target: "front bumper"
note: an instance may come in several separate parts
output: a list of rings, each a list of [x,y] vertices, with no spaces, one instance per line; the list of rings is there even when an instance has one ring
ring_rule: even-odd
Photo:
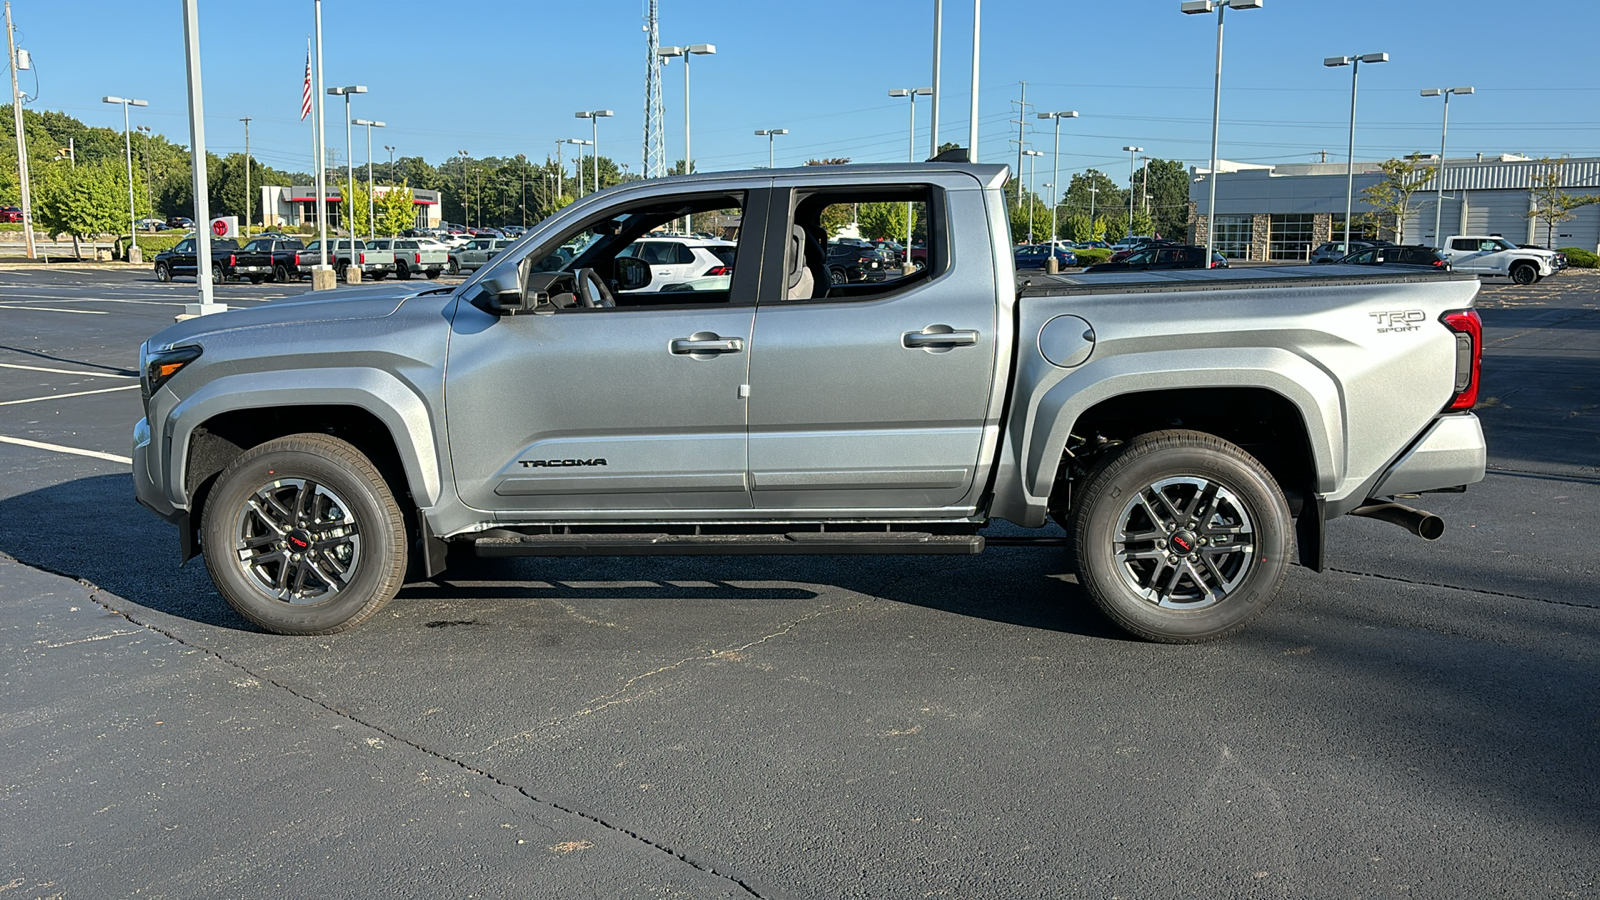
[[[159,450],[154,444],[151,429],[147,419],[141,418],[134,427],[131,453],[133,478],[136,498],[140,504],[168,521],[177,522],[186,514],[172,505],[162,484],[156,480],[163,474]]]

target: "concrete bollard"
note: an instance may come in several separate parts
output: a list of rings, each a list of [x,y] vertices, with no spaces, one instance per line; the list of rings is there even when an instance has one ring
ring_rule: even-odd
[[[334,290],[338,284],[335,271],[329,267],[314,267],[311,272],[312,291],[321,291]]]
[[[1047,259],[1046,270],[1048,274],[1059,274],[1059,261],[1053,254]]]
[[[360,268],[355,265],[346,265],[344,272],[344,279],[347,284],[360,284],[362,280],[362,273]]]
[[[143,265],[142,250],[137,243],[130,245],[128,252],[128,263],[132,265]]]

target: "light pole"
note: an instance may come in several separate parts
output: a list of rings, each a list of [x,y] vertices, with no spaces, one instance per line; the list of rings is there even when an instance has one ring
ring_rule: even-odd
[[[147,174],[146,184],[147,192],[147,207],[152,211],[154,210],[153,201],[153,179],[150,146],[152,131],[150,126],[143,125],[134,127],[144,136],[144,141],[146,145],[145,158]]]
[[[888,95],[895,98],[905,97],[909,99],[908,162],[916,163],[915,138],[915,101],[918,96],[930,96],[934,93],[931,87],[910,89],[890,89]],[[904,263],[909,265],[913,223],[912,219],[913,203],[907,202],[907,225]]]
[[[375,204],[372,165],[372,155],[371,132],[374,127],[380,128],[386,127],[386,123],[379,121],[356,119],[352,124],[366,127],[368,158],[367,170],[368,178],[369,222],[369,241],[375,237]]]
[[[593,110],[595,111],[579,112],[575,113],[575,117],[590,119],[592,124],[592,139],[587,143],[594,148],[591,152],[593,160],[593,176],[592,180],[595,192],[600,190],[600,183],[598,165],[598,119],[606,117],[611,117],[615,114],[610,110]]]
[[[578,145],[578,159],[575,169],[577,178],[576,197],[582,197],[584,193],[583,184],[583,147],[593,145],[594,141],[582,139],[566,139],[566,144]]]
[[[248,238],[248,228],[251,222],[250,159],[249,124],[252,119],[247,116],[238,120],[244,123],[245,129],[245,153],[244,164],[246,185],[245,190],[245,198],[246,210],[244,226],[245,227],[244,236]]]
[[[469,171],[468,161],[470,156],[466,150],[462,149],[456,153],[462,159],[463,183],[463,193],[462,197],[463,213],[462,226],[464,230],[470,225],[470,213],[468,207]]]
[[[1052,195],[1052,229],[1048,243],[1053,249],[1057,239],[1055,232],[1055,227],[1056,223],[1054,190],[1055,185],[1052,181],[1039,185]]]
[[[1061,119],[1066,118],[1075,118],[1079,115],[1077,111],[1062,111],[1060,112],[1042,112],[1037,114],[1038,119],[1043,120],[1053,119],[1055,123],[1055,138],[1052,171],[1052,188],[1059,179],[1059,148]],[[1057,236],[1057,205],[1052,196],[1051,213],[1051,242],[1053,246]]]
[[[1441,227],[1446,144],[1448,121],[1448,103],[1451,95],[1469,95],[1475,92],[1472,86],[1439,89],[1425,89],[1420,92],[1423,97],[1443,96],[1443,117],[1441,131],[1441,147],[1438,166],[1435,175],[1437,188],[1435,234],[1435,248],[1441,247]]]
[[[788,133],[787,129],[765,129],[761,130],[755,130],[754,134],[758,136],[769,136],[769,169],[774,168],[774,150],[773,148],[775,136],[780,135],[785,135]]]
[[[1125,146],[1121,149],[1130,153],[1130,173],[1128,199],[1129,197],[1127,228],[1124,237],[1124,242],[1132,237],[1134,205],[1134,184],[1135,154],[1142,152],[1144,148],[1135,146]]]
[[[1263,0],[1181,0],[1180,11],[1185,14],[1217,13],[1216,62],[1214,84],[1211,160],[1207,178],[1209,191],[1207,223],[1206,258],[1209,264],[1213,254],[1215,229],[1214,225],[1215,213],[1219,123],[1220,119],[1220,92],[1222,68],[1224,12],[1227,8],[1244,9],[1262,9]]]
[[[129,125],[128,106],[148,107],[146,100],[104,96],[102,102],[110,104],[119,104],[123,106],[125,123],[125,145],[127,157],[127,168],[130,221],[130,240],[128,262],[136,264],[141,262],[141,254],[135,253],[136,243],[135,236],[137,231],[132,176],[131,143],[131,129]],[[198,222],[196,227],[201,227]]]
[[[390,158],[388,170],[388,176],[392,184],[396,182],[395,171],[394,154],[396,150],[396,146],[384,145],[384,149],[388,151]]]
[[[683,46],[673,46],[659,49],[658,54],[664,60],[680,56],[684,59],[684,108],[685,146],[684,175],[690,174],[693,170],[691,144],[690,97],[690,56],[695,55],[713,55],[717,52],[715,45],[702,43]],[[687,215],[684,218],[684,231],[692,234],[692,217]]]
[[[354,192],[353,163],[353,145],[350,114],[350,97],[354,94],[363,94],[367,92],[366,86],[360,85],[327,88],[327,94],[344,97],[346,108],[345,116],[347,137],[347,178],[348,186],[347,193],[341,200],[343,210],[349,216],[348,229],[350,238],[354,240],[354,216],[350,209],[351,200]]]
[[[1034,189],[1034,159],[1045,154],[1041,151],[1028,149],[1023,151],[1028,160],[1029,171],[1028,176],[1028,193],[1036,195]],[[1035,206],[1034,197],[1029,197],[1028,202],[1029,217],[1028,240],[1029,245],[1035,243],[1034,236],[1034,214]]]
[[[932,94],[931,105],[929,159],[937,155],[939,143],[938,139],[940,111],[941,64],[942,0],[934,0],[934,12],[932,62]]]
[[[1361,63],[1384,63],[1390,60],[1387,53],[1367,54],[1324,58],[1323,66],[1332,68],[1346,66],[1352,67],[1349,143],[1347,158],[1347,193],[1344,226],[1344,253],[1350,253],[1351,220],[1353,209],[1353,164],[1356,118],[1356,105],[1359,68]]]
[[[979,161],[978,153],[979,133],[979,80],[981,0],[974,0],[973,9],[972,52],[969,130],[969,161],[975,163]]]
[[[1095,205],[1099,188],[1091,186],[1086,189],[1091,195],[1090,218],[1090,240],[1095,240],[1095,230],[1094,226],[1095,220]]]

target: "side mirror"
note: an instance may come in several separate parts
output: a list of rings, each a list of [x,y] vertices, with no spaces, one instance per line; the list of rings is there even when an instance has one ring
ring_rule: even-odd
[[[631,291],[643,289],[653,281],[653,274],[649,264],[636,257],[618,257],[614,262],[614,275],[619,291]]]
[[[490,310],[500,315],[510,316],[529,310],[525,299],[521,275],[517,267],[511,267],[485,280],[480,286],[481,296],[485,296]]]

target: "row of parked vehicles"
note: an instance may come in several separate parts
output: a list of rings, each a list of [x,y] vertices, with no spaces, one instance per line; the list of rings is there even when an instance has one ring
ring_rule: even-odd
[[[1399,245],[1379,240],[1324,243],[1311,253],[1311,263],[1317,264],[1422,266],[1446,271],[1458,271],[1491,277],[1506,277],[1519,284],[1533,284],[1566,268],[1568,261],[1565,253],[1530,244],[1517,245],[1500,235],[1454,235],[1446,239],[1440,249],[1422,245]]]
[[[453,246],[418,236],[370,239],[330,238],[327,261],[342,280],[353,267],[369,280],[382,280],[392,275],[403,281],[415,277],[437,278],[444,274],[453,275],[478,269],[514,241],[509,238],[475,237]],[[251,239],[242,246],[232,239],[213,239],[210,243],[209,273],[213,282],[219,284],[234,280],[286,282],[301,280],[323,261],[321,240],[306,241],[290,235],[270,234]],[[199,264],[196,238],[190,236],[156,256],[153,267],[158,281],[166,282],[181,276],[197,277],[203,268]]]

